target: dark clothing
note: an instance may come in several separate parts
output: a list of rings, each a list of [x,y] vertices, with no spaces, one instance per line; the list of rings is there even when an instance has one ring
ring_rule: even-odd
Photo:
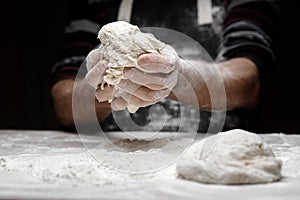
[[[246,57],[252,60],[257,66],[262,80],[265,75],[273,66],[276,61],[276,54],[278,35],[278,11],[276,10],[275,1],[253,0],[227,0],[223,1],[213,0],[211,11],[213,21],[209,24],[199,24],[197,18],[199,14],[199,10],[197,10],[197,0],[137,0],[133,2],[130,23],[142,27],[161,27],[175,30],[184,34],[192,38],[204,47],[214,61],[218,62],[237,57]],[[69,78],[75,78],[77,71],[85,57],[100,42],[97,38],[97,33],[102,26],[106,24],[117,20],[121,0],[73,0],[70,6],[70,15],[66,29],[66,39],[65,47],[59,59],[53,70],[53,84],[59,80]],[[173,101],[166,100],[159,102],[169,111],[167,119],[170,119],[170,123],[166,123],[165,130],[176,130],[178,123],[175,119],[180,115],[180,103]],[[245,118],[244,111],[236,111],[234,112],[228,112],[225,124],[225,129],[240,127],[247,123],[248,118]],[[141,125],[149,123],[148,108],[142,108],[136,114],[132,115],[133,119],[139,119]],[[210,113],[201,111],[200,118],[201,119],[199,131],[205,132],[210,122]],[[116,130],[112,118],[108,118],[102,128],[109,130]],[[198,112],[193,108],[189,108],[186,117],[193,118],[193,113]],[[185,53],[179,49],[175,48],[180,55]]]

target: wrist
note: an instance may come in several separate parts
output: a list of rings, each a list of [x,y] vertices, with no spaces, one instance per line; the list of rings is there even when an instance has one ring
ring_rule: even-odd
[[[219,105],[217,92],[220,88],[220,84],[222,84],[222,77],[217,77],[218,70],[215,65],[216,64],[203,61],[199,61],[189,60],[180,59],[180,62],[178,66],[178,79],[177,83],[172,92],[169,96],[170,99],[175,99],[187,104],[196,106],[204,110],[219,109],[223,109],[224,107],[223,105]],[[220,98],[221,100],[224,98]]]

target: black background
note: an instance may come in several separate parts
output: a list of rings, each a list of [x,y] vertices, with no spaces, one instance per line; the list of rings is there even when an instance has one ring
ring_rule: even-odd
[[[1,55],[0,100],[0,129],[58,129],[59,127],[55,119],[51,103],[50,92],[50,72],[54,62],[63,43],[63,32],[68,10],[68,0],[52,1],[39,1],[35,0],[27,1],[12,1],[2,0],[0,9],[1,21]],[[262,110],[257,123],[253,129],[259,132],[271,132],[300,133],[300,100],[299,95],[300,77],[298,72],[300,67],[299,62],[300,58],[298,41],[299,33],[296,29],[299,24],[300,15],[299,6],[295,4],[298,1],[282,1],[281,10],[281,35],[280,58],[278,66],[270,77],[268,85],[262,99]]]

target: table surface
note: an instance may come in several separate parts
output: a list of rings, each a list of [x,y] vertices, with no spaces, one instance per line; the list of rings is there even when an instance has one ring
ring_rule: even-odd
[[[300,193],[300,135],[270,134],[259,134],[271,147],[275,155],[283,161],[283,166],[282,171],[283,179],[275,183],[247,185],[223,185],[205,184],[179,179],[174,172],[174,167],[171,165],[168,169],[163,172],[159,171],[152,176],[142,175],[121,175],[123,172],[107,172],[113,169],[100,165],[98,161],[88,156],[90,151],[86,149],[78,135],[57,131],[44,131],[0,130],[0,199],[157,199],[158,196],[163,199],[262,199],[299,199]],[[91,139],[84,142],[85,143],[96,144],[95,140]],[[100,146],[94,145],[95,149]],[[110,155],[109,151],[105,152]],[[123,138],[119,140],[125,141]]]

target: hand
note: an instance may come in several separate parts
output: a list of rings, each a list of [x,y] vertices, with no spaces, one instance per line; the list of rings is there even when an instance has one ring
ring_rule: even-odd
[[[86,59],[86,65],[88,73],[86,75],[86,79],[89,84],[96,89],[96,97],[99,102],[107,101],[112,99],[113,95],[114,87],[112,86],[108,87],[106,85],[103,91],[99,86],[99,83],[101,83],[105,74],[105,72],[107,68],[107,63],[106,61],[102,59],[102,55],[100,53],[98,49],[93,49],[88,55]]]
[[[121,81],[115,88],[114,95],[113,93],[114,98],[112,102],[112,110],[121,110],[127,107],[134,111],[139,108],[148,106],[154,104],[163,99],[169,96],[170,92],[175,86],[177,82],[178,76],[178,68],[179,58],[175,50],[171,46],[167,45],[162,51],[161,54],[149,53],[141,55],[138,59],[138,63],[139,67],[135,68],[129,68],[125,69],[123,77],[125,77]],[[105,91],[99,91],[99,93],[103,93]]]

